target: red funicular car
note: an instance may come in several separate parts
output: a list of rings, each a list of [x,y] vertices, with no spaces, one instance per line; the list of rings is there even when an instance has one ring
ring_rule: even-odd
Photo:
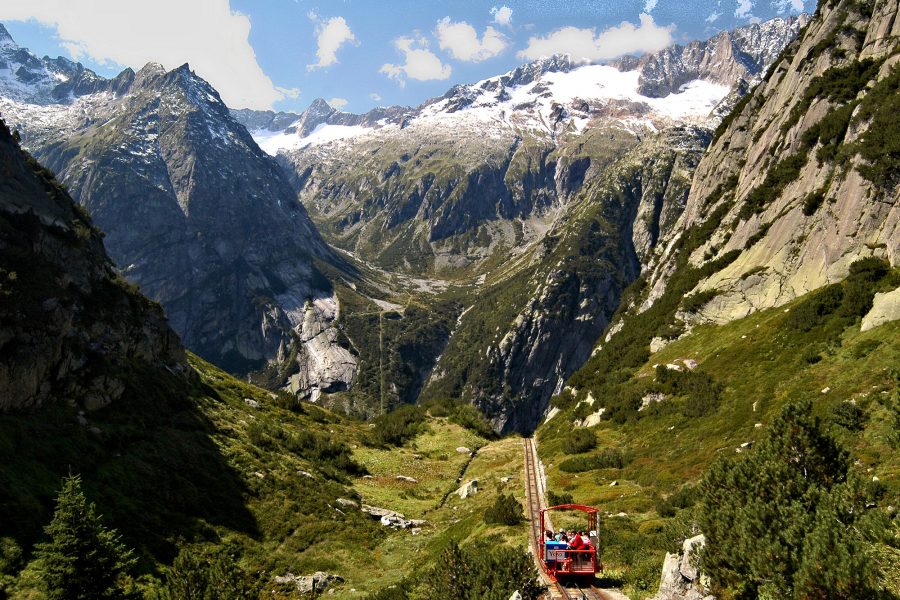
[[[597,509],[589,506],[574,504],[565,504],[547,508],[541,510],[541,532],[547,531],[550,523],[548,512],[553,511],[579,511],[587,514],[587,524],[583,530],[588,532],[589,540],[585,547],[578,549],[571,548],[568,542],[544,539],[540,545],[540,559],[548,574],[555,580],[585,578],[591,578],[604,569],[599,557],[599,540],[597,532]]]

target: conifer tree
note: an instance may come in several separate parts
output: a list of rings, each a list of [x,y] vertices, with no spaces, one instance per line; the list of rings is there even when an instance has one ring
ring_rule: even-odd
[[[50,540],[38,545],[36,553],[37,569],[48,600],[77,600],[126,598],[120,579],[137,563],[132,551],[126,548],[115,530],[106,528],[101,522],[94,505],[88,503],[82,489],[80,475],[71,475],[64,478],[52,521],[44,530]]]
[[[731,457],[715,461],[702,484],[702,505],[699,514],[701,528],[707,536],[707,545],[703,555],[703,568],[719,586],[737,597],[802,598],[866,598],[875,596],[875,581],[857,525],[865,512],[865,492],[858,478],[850,471],[848,455],[811,414],[811,403],[789,404],[772,424],[766,439],[745,458]]]

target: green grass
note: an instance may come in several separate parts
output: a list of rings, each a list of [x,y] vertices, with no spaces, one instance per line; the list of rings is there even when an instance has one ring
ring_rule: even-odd
[[[684,485],[698,482],[718,453],[736,453],[741,444],[759,439],[768,423],[789,400],[811,398],[815,412],[833,426],[839,439],[852,453],[859,471],[869,479],[876,475],[886,488],[882,506],[895,505],[900,498],[900,453],[889,443],[900,396],[897,367],[900,363],[900,323],[894,322],[860,333],[858,317],[846,315],[845,305],[839,304],[805,331],[794,316],[819,302],[814,294],[800,298],[784,307],[762,311],[725,326],[698,326],[689,336],[673,342],[629,372],[624,388],[642,389],[658,378],[657,364],[680,363],[685,359],[697,360],[700,371],[721,387],[720,407],[705,416],[687,417],[681,409],[686,399],[676,394],[621,424],[608,420],[593,428],[599,451],[618,451],[625,458],[620,468],[605,462],[590,470],[571,469],[563,448],[572,427],[570,421],[590,390],[597,401],[592,410],[613,400],[588,387],[580,388],[565,410],[539,429],[539,452],[548,468],[549,490],[572,494],[576,502],[597,505],[606,515],[627,514],[603,519],[604,560],[635,599],[656,590],[663,555],[680,534],[690,534],[690,502],[684,501]],[[862,429],[856,432],[836,423],[845,421],[841,407],[852,399],[863,413]],[[897,287],[896,273],[884,277],[869,290]],[[815,347],[819,361],[808,362],[804,350]],[[844,284],[845,294],[854,285],[851,280]]]

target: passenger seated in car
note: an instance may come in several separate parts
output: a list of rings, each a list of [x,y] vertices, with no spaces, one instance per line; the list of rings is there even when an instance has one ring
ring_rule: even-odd
[[[585,541],[578,532],[575,532],[572,538],[569,543],[569,548],[573,550],[580,550],[585,549]]]

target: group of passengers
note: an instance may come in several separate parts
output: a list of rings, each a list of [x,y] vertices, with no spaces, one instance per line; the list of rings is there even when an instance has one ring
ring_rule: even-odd
[[[591,550],[591,544],[590,539],[586,531],[569,530],[568,532],[561,528],[555,536],[551,530],[546,530],[545,535],[547,542],[561,542],[567,545],[565,549],[572,550]]]

